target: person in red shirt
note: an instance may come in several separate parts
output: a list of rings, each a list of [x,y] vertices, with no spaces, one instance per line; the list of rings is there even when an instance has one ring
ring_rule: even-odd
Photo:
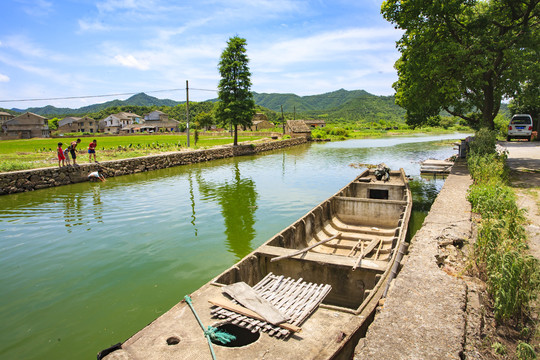
[[[57,152],[59,164],[59,167],[61,167],[65,166],[65,159],[64,152],[62,148],[62,144],[63,145],[60,141],[58,144]]]
[[[88,149],[89,157],[89,162],[91,162],[92,155],[93,153],[94,161],[95,162],[97,163],[95,151],[95,149],[97,145],[97,140],[94,139],[89,145]]]

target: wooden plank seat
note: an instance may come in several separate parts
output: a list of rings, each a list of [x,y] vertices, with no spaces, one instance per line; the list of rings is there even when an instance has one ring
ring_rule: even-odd
[[[303,261],[309,261],[347,267],[354,267],[357,258],[330,254],[318,253],[310,251],[294,257],[290,258],[290,260]],[[288,255],[298,251],[298,249],[291,249],[267,245],[263,245],[257,249],[257,253],[269,257],[276,257]],[[364,259],[361,263],[360,268],[383,272],[387,264],[386,261]]]

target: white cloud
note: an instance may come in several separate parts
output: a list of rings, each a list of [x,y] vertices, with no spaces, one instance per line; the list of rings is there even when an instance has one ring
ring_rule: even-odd
[[[115,59],[117,63],[121,64],[123,66],[137,69],[142,70],[148,70],[149,68],[149,64],[145,61],[141,61],[135,58],[133,55],[129,54],[130,55],[117,55],[113,58]]]
[[[81,32],[94,31],[92,32],[101,31],[106,31],[110,30],[110,27],[106,26],[102,23],[98,21],[88,21],[83,19],[79,19],[81,20],[78,20],[79,28]]]
[[[8,76],[1,73],[0,74],[0,82],[9,82],[10,80],[10,78]]]
[[[24,57],[22,58],[37,58],[41,63],[45,59],[48,61],[53,61],[60,62],[64,61],[69,58],[64,54],[52,51],[42,47],[41,44],[36,43],[29,38],[23,35],[12,35],[4,38],[4,41],[0,43],[3,48],[9,49],[14,52],[18,53]]]
[[[253,63],[265,68],[270,68],[281,67],[297,63],[306,63],[326,61],[334,61],[337,59],[349,58],[353,56],[357,57],[360,52],[380,50],[395,51],[390,40],[396,37],[396,30],[392,29],[360,29],[358,28],[321,33],[312,36],[283,41],[268,45],[261,49],[253,51]],[[391,46],[387,46],[390,42]]]
[[[11,35],[13,36],[6,37],[3,43],[2,42],[3,47],[9,48],[25,56],[38,57],[42,58],[46,55],[44,50],[37,45],[32,43],[30,39],[23,35]]]
[[[113,12],[118,10],[129,9],[134,9],[138,7],[137,5],[137,1],[133,0],[107,0],[96,4],[97,7],[100,12]]]
[[[48,1],[42,0],[33,1],[29,0],[18,0],[19,3],[23,4],[22,9],[27,15],[38,18],[45,17],[50,14],[53,10],[53,3]]]

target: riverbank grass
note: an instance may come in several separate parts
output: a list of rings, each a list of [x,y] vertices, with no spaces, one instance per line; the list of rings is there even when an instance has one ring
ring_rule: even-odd
[[[226,136],[220,137],[204,136],[200,135],[195,146],[194,136],[190,136],[190,148],[187,147],[187,135],[150,135],[104,136],[97,137],[98,145],[96,149],[98,161],[116,160],[183,150],[207,148],[221,145],[232,144],[234,138]],[[38,138],[19,140],[6,140],[0,141],[0,156],[2,160],[0,164],[0,172],[6,172],[18,170],[58,166],[56,151],[58,142],[62,142],[64,150],[75,138]],[[77,161],[82,164],[88,162],[87,146],[94,138],[84,137],[79,145]],[[252,141],[264,138],[261,136],[239,136],[238,142]]]
[[[526,219],[523,210],[517,206],[517,198],[511,187],[508,186],[508,169],[506,165],[506,153],[496,153],[495,134],[487,130],[480,130],[471,144],[467,162],[475,184],[470,188],[468,198],[472,205],[472,210],[480,216],[477,240],[474,247],[473,263],[481,279],[487,283],[488,291],[492,301],[494,316],[498,324],[511,326],[520,332],[523,342],[516,350],[516,356],[520,354],[529,354],[534,347],[528,344],[535,341],[536,326],[531,319],[531,306],[538,297],[540,289],[540,262],[527,252],[527,238],[524,226]],[[531,359],[536,357],[524,357]]]

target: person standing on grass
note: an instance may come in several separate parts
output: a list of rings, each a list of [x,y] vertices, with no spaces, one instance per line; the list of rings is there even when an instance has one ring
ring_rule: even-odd
[[[81,142],[81,139],[80,138],[75,141],[72,141],[70,147],[69,146],[71,156],[73,160],[73,165],[75,166],[79,166],[76,162],[76,149],[77,145]]]
[[[66,166],[71,166],[69,154],[70,145],[69,147],[68,145],[64,151],[64,155],[66,164]]]
[[[89,162],[91,162],[92,155],[93,153],[94,161],[95,162],[97,163],[95,151],[97,144],[97,140],[94,139],[89,145],[88,150],[89,158]]]
[[[58,144],[57,153],[58,157],[59,167],[64,167],[65,165],[64,160],[65,162],[65,157],[64,152],[62,148],[62,144],[63,145],[60,141]]]

